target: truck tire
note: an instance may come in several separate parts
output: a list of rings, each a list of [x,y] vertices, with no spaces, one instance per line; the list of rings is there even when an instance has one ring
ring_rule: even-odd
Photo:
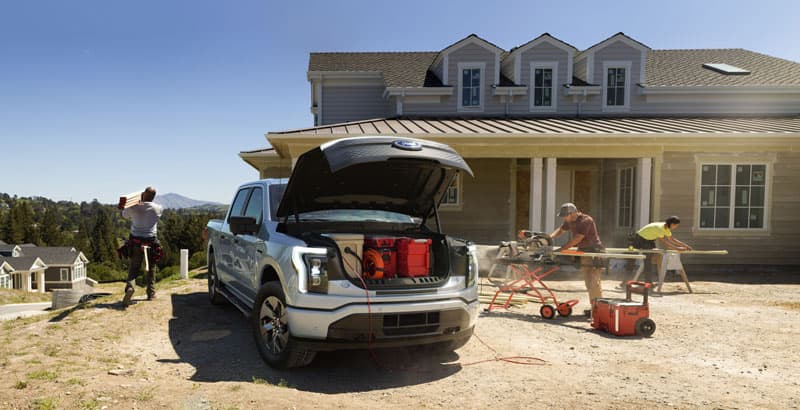
[[[255,341],[262,359],[270,366],[277,369],[285,369],[309,365],[315,356],[316,352],[299,347],[297,343],[291,335],[289,330],[290,326],[286,314],[286,305],[284,293],[279,281],[272,281],[262,285],[257,294],[251,319]]]
[[[227,301],[224,296],[221,295],[218,290],[219,288],[219,279],[216,268],[214,254],[209,252],[208,261],[208,271],[207,275],[209,300],[212,305],[222,305],[228,302]]]

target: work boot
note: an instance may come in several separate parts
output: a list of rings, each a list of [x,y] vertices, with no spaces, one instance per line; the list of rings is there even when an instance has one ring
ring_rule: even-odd
[[[125,294],[122,303],[124,307],[130,306],[132,301],[132,297],[133,297],[135,290],[133,286],[129,283],[127,283],[125,289]]]

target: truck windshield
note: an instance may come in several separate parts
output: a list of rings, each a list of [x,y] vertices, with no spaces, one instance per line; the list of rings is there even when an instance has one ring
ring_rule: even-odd
[[[388,211],[376,210],[342,209],[336,209],[334,210],[325,210],[302,213],[299,215],[300,221],[313,221],[318,220],[322,221],[343,222],[362,222],[367,221],[378,222],[399,223],[418,224],[420,220],[407,215]]]

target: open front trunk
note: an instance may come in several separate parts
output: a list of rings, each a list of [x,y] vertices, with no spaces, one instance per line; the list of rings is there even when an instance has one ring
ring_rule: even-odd
[[[366,234],[338,233],[322,233],[318,232],[304,232],[298,236],[311,246],[328,248],[327,273],[330,279],[346,279],[356,286],[363,288],[364,284],[371,290],[386,290],[432,288],[441,286],[452,276],[466,276],[468,271],[468,250],[466,241],[451,238],[435,232],[419,232],[376,231]]]

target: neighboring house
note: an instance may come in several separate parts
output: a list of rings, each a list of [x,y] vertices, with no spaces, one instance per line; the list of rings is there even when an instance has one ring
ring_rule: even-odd
[[[0,256],[9,257],[17,257],[22,255],[22,248],[18,245],[0,244]]]
[[[21,248],[25,256],[34,256],[38,257],[47,264],[45,275],[46,290],[69,288],[74,288],[76,283],[84,283],[86,280],[86,266],[89,261],[84,254],[73,247],[38,247],[34,245]]]
[[[73,247],[40,247],[30,244],[22,245],[0,245],[0,258],[9,270],[5,272],[9,275],[9,282],[4,282],[0,273],[0,287],[19,289],[30,291],[35,290],[42,292],[57,289],[69,289],[81,286],[87,282],[86,267],[89,261],[84,254]]]
[[[437,52],[360,52],[310,53],[308,73],[314,127],[267,133],[271,148],[241,152],[240,157],[259,171],[260,177],[286,177],[300,154],[332,139],[376,134],[428,139],[448,143],[464,157],[475,172],[475,178],[456,178],[446,195],[439,215],[447,231],[485,244],[513,238],[519,229],[551,232],[557,225],[556,211],[561,203],[571,201],[595,217],[605,246],[626,246],[626,235],[646,223],[678,214],[683,222],[677,236],[700,249],[729,249],[728,258],[693,256],[689,263],[800,265],[800,255],[793,250],[800,227],[800,194],[800,64],[742,49],[654,50],[620,32],[582,51],[546,33],[507,51],[473,34]]]
[[[14,268],[0,256],[0,289],[5,288],[12,288],[12,278],[11,276],[14,270]]]
[[[0,265],[11,268],[7,271],[11,280],[9,288],[23,290],[31,292],[36,291],[43,293],[45,292],[45,271],[48,267],[39,257],[33,256],[23,256],[8,258],[0,256]]]

